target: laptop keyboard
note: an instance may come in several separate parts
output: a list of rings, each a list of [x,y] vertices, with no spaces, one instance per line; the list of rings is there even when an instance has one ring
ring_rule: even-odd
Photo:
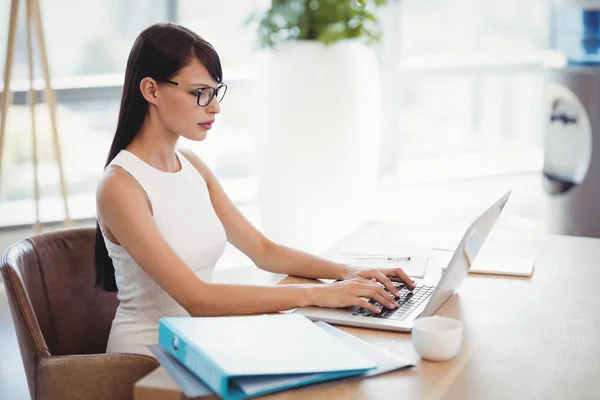
[[[383,311],[379,315],[361,307],[354,311],[352,315],[366,317],[381,318],[400,321],[404,320],[420,305],[430,297],[436,287],[432,285],[417,285],[413,291],[408,290],[403,283],[394,283],[399,293],[399,296],[395,298],[398,307],[394,309],[389,309],[376,302],[375,300],[368,301]]]

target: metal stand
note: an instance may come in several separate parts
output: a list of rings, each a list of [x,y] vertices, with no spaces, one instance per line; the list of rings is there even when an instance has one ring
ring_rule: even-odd
[[[26,31],[29,74],[29,85],[28,100],[31,116],[33,162],[34,166],[34,190],[36,218],[35,225],[36,234],[41,232],[39,208],[38,155],[38,149],[35,113],[36,94],[33,85],[34,70],[32,36],[35,30],[45,85],[44,90],[44,98],[48,105],[56,160],[58,165],[60,180],[60,187],[65,209],[65,215],[64,226],[71,226],[72,222],[69,216],[66,185],[63,170],[61,152],[56,119],[56,98],[55,93],[51,86],[49,67],[43,31],[39,0],[24,0],[26,7]],[[2,155],[4,151],[4,137],[8,110],[12,102],[12,97],[10,89],[14,48],[16,37],[16,29],[18,17],[18,11],[20,0],[11,0],[11,7],[4,75],[4,88],[1,99],[0,126],[0,167],[2,163]]]

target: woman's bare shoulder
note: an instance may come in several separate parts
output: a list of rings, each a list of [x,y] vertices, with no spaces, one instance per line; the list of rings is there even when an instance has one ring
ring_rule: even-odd
[[[151,209],[151,203],[146,193],[136,179],[119,166],[112,165],[107,167],[101,176],[96,189],[96,199],[97,200],[99,212],[103,201],[109,201],[113,205],[121,200],[126,200],[130,196],[143,196]]]
[[[109,165],[104,171],[100,177],[97,187],[97,193],[109,191],[125,187],[131,187],[137,184],[137,181],[126,171],[122,168],[118,166],[114,165]]]

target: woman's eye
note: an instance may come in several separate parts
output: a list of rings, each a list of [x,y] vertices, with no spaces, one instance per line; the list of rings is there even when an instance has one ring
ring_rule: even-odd
[[[194,96],[197,96],[198,95],[198,91],[194,90],[193,91],[189,91],[188,93]]]

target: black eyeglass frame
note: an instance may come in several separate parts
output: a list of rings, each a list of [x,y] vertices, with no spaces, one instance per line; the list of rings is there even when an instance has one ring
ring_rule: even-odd
[[[161,80],[158,82],[163,82],[171,84],[180,87],[180,88],[191,89],[197,92],[197,105],[201,107],[205,107],[209,105],[212,101],[215,96],[217,96],[217,101],[220,103],[225,96],[227,89],[227,84],[223,83],[218,84],[216,87],[206,87],[200,88],[194,85],[188,85],[169,80]],[[209,97],[205,104],[200,104],[200,99],[204,90],[209,90]],[[219,94],[221,90],[223,90],[222,95],[219,99]]]

